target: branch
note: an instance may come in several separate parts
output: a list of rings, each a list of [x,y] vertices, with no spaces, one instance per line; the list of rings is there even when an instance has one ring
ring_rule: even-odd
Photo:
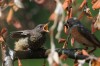
[[[36,59],[47,58],[48,55],[47,55],[50,51],[50,49],[44,49],[43,48],[33,51],[30,50],[26,51],[16,51],[15,56],[16,54],[16,58],[19,57],[17,58],[24,59]],[[80,48],[76,49],[59,49],[61,48],[55,50],[57,51],[60,56],[62,53],[67,55],[69,57],[67,58],[76,59],[86,59],[88,56],[80,54],[76,54],[76,51],[74,51],[79,49]]]

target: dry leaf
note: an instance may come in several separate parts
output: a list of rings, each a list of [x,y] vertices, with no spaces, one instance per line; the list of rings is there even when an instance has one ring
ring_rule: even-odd
[[[91,4],[92,3],[93,4],[98,0],[92,0]]]
[[[59,43],[63,43],[67,40],[66,39],[60,38],[58,42]]]
[[[70,13],[69,18],[72,18],[72,12],[73,14],[72,9],[73,8],[70,8]]]
[[[62,54],[60,57],[61,60],[66,60],[67,59],[67,55],[66,54]]]
[[[87,1],[88,0],[84,0],[80,6],[79,9],[80,10],[83,8]]]
[[[2,36],[6,31],[7,33],[7,29],[6,28],[2,28],[1,32],[0,33]]]
[[[92,62],[92,66],[100,66],[100,58],[96,59],[98,60],[93,60]]]
[[[13,6],[14,5],[13,1],[10,1],[8,4],[9,6]]]
[[[18,7],[20,8],[24,8],[24,6],[22,2],[20,1],[22,0],[14,0],[14,4]]]
[[[99,14],[98,14],[96,22],[94,24],[94,28],[100,30],[100,11],[99,9]]]
[[[74,66],[78,66],[78,63],[74,63]]]
[[[50,17],[49,16],[49,20],[54,21],[55,17],[55,13],[52,13]]]
[[[4,40],[2,36],[0,36],[0,42],[4,42]]]
[[[22,66],[22,64],[19,58],[18,59],[18,66]]]
[[[65,25],[64,27],[64,30],[65,34],[68,34],[68,29]]]
[[[95,29],[93,22],[91,25],[91,29],[92,35],[95,31],[96,33],[96,27]]]
[[[19,8],[15,5],[14,4],[13,9],[15,12],[18,11]]]
[[[38,4],[43,4],[45,1],[46,0],[33,0]]]
[[[22,28],[21,23],[19,21],[15,21],[13,24],[14,27],[18,29]]]
[[[9,11],[8,15],[6,20],[8,24],[11,22],[13,15],[13,11],[12,7]]]
[[[100,9],[100,0],[99,0],[95,3],[94,4],[92,7],[95,11],[95,9]]]
[[[74,46],[74,43],[75,41],[73,37],[71,39],[71,46]]]
[[[63,4],[64,11],[71,3],[71,0],[65,0]]]
[[[87,51],[83,49],[82,52],[83,55],[89,56],[88,52]]]

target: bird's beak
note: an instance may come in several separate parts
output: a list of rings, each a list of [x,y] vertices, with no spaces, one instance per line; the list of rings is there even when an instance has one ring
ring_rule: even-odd
[[[48,23],[46,23],[43,27],[43,31],[48,32],[49,32],[48,27]]]

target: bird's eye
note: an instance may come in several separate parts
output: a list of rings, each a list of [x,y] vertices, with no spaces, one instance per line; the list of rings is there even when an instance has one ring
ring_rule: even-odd
[[[42,28],[42,25],[39,27]]]

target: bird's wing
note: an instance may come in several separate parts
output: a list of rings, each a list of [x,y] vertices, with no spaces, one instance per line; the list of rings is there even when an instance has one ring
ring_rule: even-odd
[[[78,26],[78,30],[87,40],[91,41],[91,42],[99,47],[100,47],[100,42],[93,33],[92,35],[91,32],[92,31],[90,31],[86,28],[82,26],[80,26],[82,27]]]
[[[26,37],[30,35],[30,30],[24,30],[22,31],[17,31],[11,32],[10,36],[13,38],[19,38]]]

